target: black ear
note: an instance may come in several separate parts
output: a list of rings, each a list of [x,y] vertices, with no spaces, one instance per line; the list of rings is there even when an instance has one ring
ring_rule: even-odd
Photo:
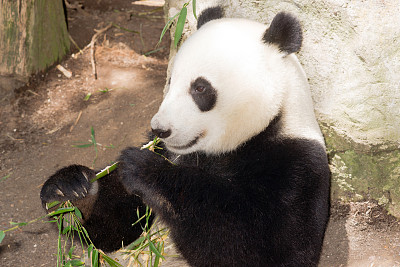
[[[280,51],[289,54],[299,51],[301,47],[302,41],[302,33],[301,26],[297,18],[288,13],[282,12],[276,15],[272,21],[269,29],[267,29],[262,38],[264,42],[277,45]]]
[[[208,22],[212,20],[219,19],[223,17],[224,16],[222,7],[218,6],[214,7],[211,7],[204,10],[202,12],[198,18],[197,25],[197,29],[198,29],[203,25]]]

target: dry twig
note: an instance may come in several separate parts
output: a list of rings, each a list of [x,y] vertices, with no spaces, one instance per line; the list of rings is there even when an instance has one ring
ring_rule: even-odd
[[[97,72],[96,68],[94,50],[95,42],[96,42],[99,35],[105,32],[113,26],[113,24],[111,21],[105,28],[98,30],[95,29],[96,33],[93,36],[91,41],[89,45],[90,46],[91,58],[92,72],[95,79],[97,79]]]
[[[72,132],[74,128],[77,124],[81,117],[82,113],[82,111],[80,111],[77,118],[74,123],[70,128],[70,132]]]

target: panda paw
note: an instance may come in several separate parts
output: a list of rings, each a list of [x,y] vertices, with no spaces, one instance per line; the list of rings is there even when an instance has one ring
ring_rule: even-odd
[[[131,147],[122,151],[119,161],[119,165],[120,177],[122,183],[128,192],[131,193],[143,190],[142,186],[150,182],[155,182],[153,181],[146,181],[151,177],[157,177],[150,174],[159,169],[160,164],[162,164],[165,160],[159,155],[146,149],[145,150],[141,150],[135,147]]]
[[[55,201],[61,201],[82,199],[88,195],[90,190],[92,189],[93,185],[90,181],[96,175],[94,171],[84,166],[78,165],[70,165],[72,166],[65,167],[59,170],[47,180],[44,184],[40,193],[40,197],[42,201],[43,206],[46,207],[46,203],[49,203]]]

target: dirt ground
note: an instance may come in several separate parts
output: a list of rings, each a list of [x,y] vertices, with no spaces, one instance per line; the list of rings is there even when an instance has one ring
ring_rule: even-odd
[[[45,179],[59,168],[73,163],[77,163],[96,168],[104,167],[117,157],[120,150],[127,146],[138,145],[145,141],[145,134],[149,129],[149,122],[161,102],[163,88],[165,83],[169,43],[168,37],[159,45],[161,49],[146,56],[142,55],[154,50],[164,25],[162,0],[136,2],[120,0],[116,1],[103,1],[103,5],[97,5],[95,1],[87,1],[84,9],[68,9],[68,25],[71,36],[82,50],[89,43],[96,29],[105,28],[111,21],[116,25],[99,36],[95,52],[98,80],[93,79],[90,50],[86,49],[80,54],[74,47],[71,55],[60,64],[73,74],[69,79],[54,67],[47,72],[35,76],[28,85],[15,91],[14,95],[0,98],[0,230],[10,228],[10,222],[25,222],[45,214],[38,195]],[[400,266],[400,223],[373,202],[356,203],[332,203],[332,214],[326,237],[320,266]],[[56,266],[57,232],[53,226],[48,223],[37,222],[16,231],[8,232],[0,247],[0,266]],[[71,145],[85,143],[90,139],[91,127],[93,127],[98,145],[98,156],[93,148],[76,148]],[[91,92],[90,99],[84,99]]]

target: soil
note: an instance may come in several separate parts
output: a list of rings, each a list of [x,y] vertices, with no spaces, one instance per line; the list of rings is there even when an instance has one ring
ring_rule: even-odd
[[[43,215],[39,194],[41,187],[45,180],[59,168],[74,163],[78,163],[98,169],[107,165],[118,156],[119,151],[127,146],[138,146],[146,140],[145,135],[149,128],[149,122],[161,102],[168,62],[169,40],[167,34],[156,51],[146,56],[142,55],[154,50],[165,22],[162,8],[163,0],[144,1],[87,1],[83,8],[68,9],[68,25],[71,36],[82,50],[80,54],[74,46],[71,54],[60,63],[66,69],[72,72],[72,77],[68,78],[54,67],[33,77],[28,85],[15,91],[14,95],[0,99],[0,230],[10,228],[10,222],[25,222]],[[400,266],[400,223],[377,204],[371,201],[358,203],[333,203],[320,266]],[[0,246],[0,266],[56,266],[57,232],[54,225],[40,221],[8,233]],[[93,78],[90,49],[86,48],[96,30],[106,27],[112,21],[115,25],[98,37],[95,54],[98,79]],[[72,147],[77,144],[89,143],[92,127],[95,132],[95,138],[98,145],[97,156],[93,147],[85,148]],[[70,4],[79,4],[71,0]],[[90,98],[85,100],[90,92]]]

